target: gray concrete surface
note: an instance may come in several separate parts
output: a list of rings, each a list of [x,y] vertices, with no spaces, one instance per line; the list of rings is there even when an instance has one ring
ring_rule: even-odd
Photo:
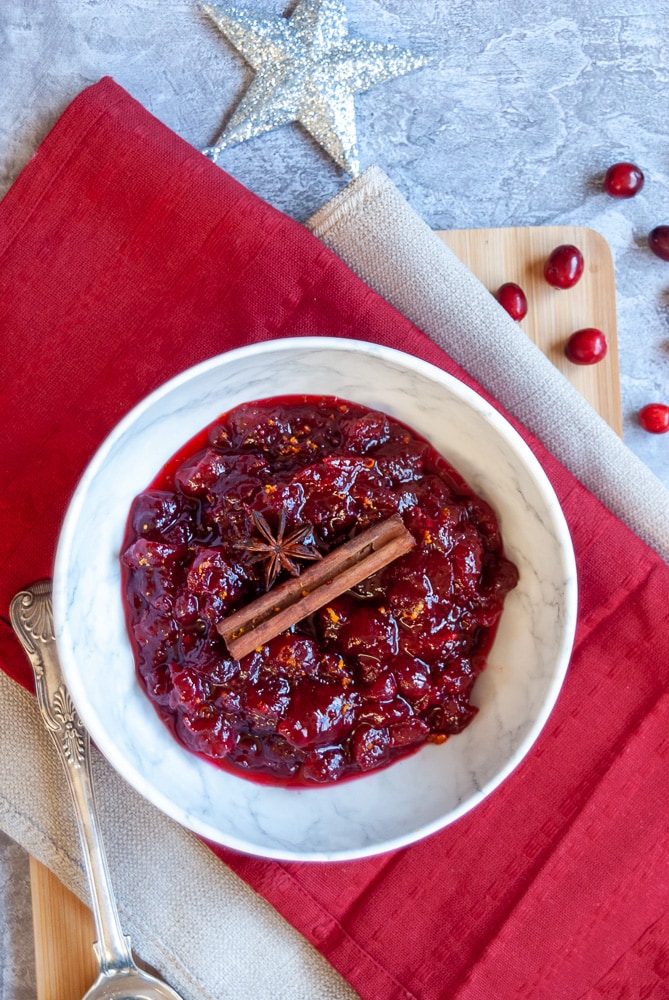
[[[669,435],[653,436],[639,429],[635,413],[648,401],[669,401],[669,265],[649,253],[645,236],[656,224],[669,224],[669,1],[659,0],[347,0],[351,31],[371,40],[390,41],[433,56],[433,66],[356,96],[356,114],[362,166],[378,163],[432,228],[559,224],[589,225],[609,240],[615,260],[625,442],[669,485]],[[68,102],[83,88],[108,73],[162,121],[199,149],[212,143],[253,74],[192,0],[5,0],[0,7],[0,196],[4,193]],[[293,124],[223,153],[219,165],[274,205],[301,221],[345,185],[347,178],[299,127]],[[0,836],[0,1000],[23,1000],[34,995],[26,858]],[[621,158],[637,162],[647,175],[644,190],[632,201],[616,202],[601,192],[604,169]],[[293,8],[283,0],[239,0],[240,6],[281,16]]]

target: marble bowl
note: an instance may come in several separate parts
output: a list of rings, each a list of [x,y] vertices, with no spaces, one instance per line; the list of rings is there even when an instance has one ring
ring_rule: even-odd
[[[476,806],[506,778],[530,750],[554,705],[568,665],[576,619],[576,575],[571,541],[558,501],[541,467],[516,431],[482,397],[439,369],[403,353],[367,343],[327,338],[303,338],[263,343],[218,356],[184,372],[153,393],[124,418],[97,452],[73,496],[62,530],[54,573],[54,610],[59,650],[66,681],[84,722],[101,752],[135,789],[175,820],[210,840],[251,855],[290,860],[349,860],[400,848],[441,829]],[[508,596],[487,667],[475,686],[474,701],[481,709],[468,729],[441,746],[430,745],[385,769],[339,785],[294,789],[258,784],[219,769],[182,748],[164,726],[138,684],[122,605],[119,554],[130,503],[179,447],[219,415],[243,401],[292,393],[336,395],[383,410],[403,420],[431,441],[497,511],[507,554],[520,570],[519,586]]]

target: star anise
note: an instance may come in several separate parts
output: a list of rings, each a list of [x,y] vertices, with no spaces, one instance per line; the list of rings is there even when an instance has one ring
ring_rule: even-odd
[[[255,530],[260,537],[244,539],[234,543],[236,547],[245,549],[250,555],[248,561],[252,563],[259,561],[266,561],[265,572],[265,581],[266,591],[271,588],[282,568],[286,570],[294,576],[300,576],[301,568],[295,560],[318,560],[322,558],[315,545],[305,544],[305,540],[313,533],[313,526],[309,523],[295,526],[286,533],[286,512],[282,510],[279,519],[277,530],[273,533],[265,517],[257,511],[252,511],[251,516]]]

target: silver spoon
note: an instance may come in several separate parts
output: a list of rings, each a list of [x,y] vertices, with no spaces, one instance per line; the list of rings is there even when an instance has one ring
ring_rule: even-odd
[[[53,622],[50,581],[41,581],[16,594],[12,601],[10,611],[12,625],[31,663],[35,678],[38,703],[43,718],[65,767],[74,803],[98,939],[93,946],[99,965],[99,976],[82,1000],[183,1000],[176,992],[162,981],[138,968],[132,957],[130,939],[123,934],[113,894],[106,860],[98,826],[90,763],[90,740],[64,683],[57,653]]]

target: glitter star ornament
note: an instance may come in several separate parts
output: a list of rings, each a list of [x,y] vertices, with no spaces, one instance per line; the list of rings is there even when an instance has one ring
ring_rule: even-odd
[[[345,171],[354,176],[360,172],[353,95],[428,64],[430,60],[393,45],[371,42],[349,35],[344,0],[300,0],[290,17],[266,17],[239,8],[221,4],[201,4],[224,35],[257,73],[217,142],[202,152],[215,161],[221,151],[285,124],[299,122]]]

